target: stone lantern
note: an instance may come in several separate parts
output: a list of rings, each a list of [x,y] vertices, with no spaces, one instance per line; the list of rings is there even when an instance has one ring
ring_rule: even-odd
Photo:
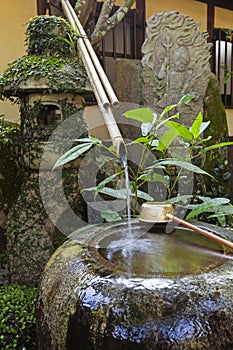
[[[36,285],[45,264],[54,250],[65,238],[62,233],[57,230],[46,214],[41,198],[39,186],[39,177],[47,177],[49,171],[51,174],[51,164],[39,171],[39,166],[44,147],[49,144],[51,136],[60,127],[64,144],[66,144],[66,138],[73,139],[87,134],[87,130],[83,115],[86,96],[90,96],[92,93],[86,73],[79,57],[76,45],[77,35],[63,18],[52,16],[37,16],[30,21],[26,31],[27,54],[10,64],[3,76],[3,94],[8,98],[16,98],[20,106],[20,115],[21,127],[19,160],[25,172],[23,184],[16,202],[12,207],[9,214],[7,228],[7,240],[10,274],[10,282],[31,285]],[[80,217],[85,216],[85,212],[79,191],[77,189],[77,169],[73,166],[69,166],[63,173],[64,192],[71,207]],[[61,126],[70,119],[72,127],[66,130],[66,126]],[[64,221],[65,214],[60,207],[60,219]],[[51,178],[51,183],[56,177],[56,170]],[[70,227],[70,233],[75,228]],[[61,146],[58,152],[62,153]],[[56,153],[57,149],[51,152]]]

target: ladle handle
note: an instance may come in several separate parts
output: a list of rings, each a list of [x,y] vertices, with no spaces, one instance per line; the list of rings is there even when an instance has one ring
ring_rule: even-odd
[[[216,235],[197,226],[189,223],[171,214],[168,213],[166,214],[167,218],[168,218],[180,224],[209,238],[215,241],[232,249],[233,249],[233,243]]]

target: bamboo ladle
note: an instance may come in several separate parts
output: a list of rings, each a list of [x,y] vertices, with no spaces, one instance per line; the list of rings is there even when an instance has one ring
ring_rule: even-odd
[[[161,224],[161,223],[165,224],[172,221],[176,222],[181,225],[201,234],[221,244],[233,249],[233,242],[227,240],[197,226],[179,218],[173,215],[173,205],[169,204],[157,202],[147,202],[142,205],[142,210],[140,216],[140,221],[148,222],[157,224]]]

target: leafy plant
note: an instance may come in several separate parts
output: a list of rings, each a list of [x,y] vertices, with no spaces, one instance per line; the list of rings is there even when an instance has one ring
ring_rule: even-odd
[[[76,43],[79,36],[78,34],[66,20],[60,17],[54,16],[44,15],[33,17],[29,22],[26,31],[26,39],[25,43],[28,45],[27,52],[30,55],[42,55],[46,54],[51,56],[55,54],[57,57],[72,56],[77,56],[77,47]]]
[[[37,80],[44,79],[48,86],[48,92],[56,91],[60,90],[64,91],[71,90],[75,91],[79,90],[86,80],[86,74],[83,67],[78,64],[77,60],[55,56],[43,56],[31,55],[29,56],[24,56],[18,59],[9,65],[2,76],[0,76],[0,87],[2,90],[6,87],[15,93],[20,88],[20,84],[31,78],[32,79]]]
[[[63,18],[54,16],[36,16],[29,21],[26,31],[26,45],[28,43],[27,54],[9,64],[3,75],[0,78],[0,91],[2,100],[5,97],[12,99],[13,94],[17,96],[24,82],[28,80],[38,80],[43,79],[43,85],[47,85],[47,91],[44,93],[50,93],[54,91],[66,91],[79,92],[81,88],[85,85],[87,78],[85,70],[78,56],[77,45],[77,40],[79,36],[78,32],[69,24]]]
[[[226,64],[222,66],[223,72],[224,70],[223,84],[227,84],[233,73],[229,68],[227,64]],[[225,33],[226,37],[226,40],[231,42],[232,44],[233,40],[233,30],[228,28],[221,28]]]
[[[232,42],[233,40],[233,30],[229,28],[223,28],[221,29],[225,32],[226,36],[226,39]]]
[[[228,181],[231,176],[231,174],[229,171],[228,161],[226,159],[222,164],[218,164],[213,168],[214,178],[215,179],[211,179],[211,187],[209,193],[206,194],[213,197],[223,197],[227,198],[229,197],[229,193],[227,193],[226,188],[227,181]]]
[[[105,210],[100,213],[100,214],[103,219],[105,219],[106,222],[111,222],[121,220],[122,218],[117,212],[110,210]]]
[[[232,144],[232,142],[224,142],[212,145],[207,145],[212,137],[203,138],[203,133],[207,128],[210,122],[204,122],[202,114],[198,114],[191,127],[187,127],[177,121],[179,118],[179,113],[172,114],[173,111],[183,104],[187,104],[192,100],[193,96],[184,96],[177,104],[166,107],[157,119],[152,110],[148,108],[141,108],[129,111],[124,114],[124,117],[134,119],[142,123],[144,135],[129,143],[125,146],[128,148],[136,144],[143,145],[139,162],[136,171],[127,164],[130,180],[130,192],[126,188],[116,189],[108,186],[111,181],[124,173],[124,169],[104,179],[96,186],[84,190],[89,191],[95,191],[95,198],[99,193],[108,195],[115,198],[125,199],[128,193],[134,198],[132,210],[133,214],[137,214],[137,204],[141,201],[158,201],[158,187],[155,186],[155,190],[153,196],[148,194],[144,188],[150,183],[159,184],[165,188],[167,201],[173,197],[178,197],[182,194],[177,191],[177,185],[183,174],[192,173],[213,177],[200,167],[194,164],[196,159],[209,151]],[[109,152],[109,157],[117,158],[112,147],[108,148],[98,139],[91,137],[77,140],[78,144],[62,156],[56,163],[54,167],[61,166],[81,155],[87,151],[93,146],[102,147]],[[145,164],[151,154],[155,154],[156,157],[149,166]],[[171,146],[176,149],[176,157],[172,157],[170,150]],[[202,206],[203,210],[208,206]],[[232,213],[229,208],[228,213]],[[219,223],[224,223],[220,219]],[[174,167],[176,171],[174,175]]]
[[[226,226],[227,222],[226,217],[231,216],[233,215],[233,205],[231,205],[230,200],[231,199],[223,198],[215,198],[205,197],[199,196],[198,199],[202,201],[201,203],[197,204],[192,204],[187,207],[192,210],[190,212],[187,216],[186,219],[191,219],[189,218],[197,217],[201,214],[206,213],[211,213],[213,214],[207,216],[207,219],[217,218],[218,221],[221,226]]]
[[[35,300],[37,289],[25,286],[7,285],[2,285],[0,288],[0,347],[5,350],[10,349],[25,349],[31,350],[36,349],[35,336]]]
[[[223,65],[222,68],[224,72],[224,75],[222,80],[223,84],[227,84],[233,74],[233,72],[229,69],[227,65]]]
[[[9,142],[10,143],[12,143],[12,136],[13,138],[15,134],[16,135],[19,130],[19,124],[8,121],[5,120],[4,116],[0,116],[0,143],[5,144]]]

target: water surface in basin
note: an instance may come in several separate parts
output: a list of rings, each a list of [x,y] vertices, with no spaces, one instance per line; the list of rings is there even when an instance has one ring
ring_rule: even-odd
[[[218,243],[191,230],[183,228],[178,228],[170,234],[164,234],[153,232],[142,233],[140,226],[132,226],[132,236],[127,237],[127,228],[123,228],[119,229],[115,227],[109,232],[100,233],[99,237],[96,237],[94,247],[91,248],[95,258],[104,265],[112,269],[124,272],[133,276],[179,276],[199,273],[208,271],[224,263],[228,258],[224,253],[223,247]]]

